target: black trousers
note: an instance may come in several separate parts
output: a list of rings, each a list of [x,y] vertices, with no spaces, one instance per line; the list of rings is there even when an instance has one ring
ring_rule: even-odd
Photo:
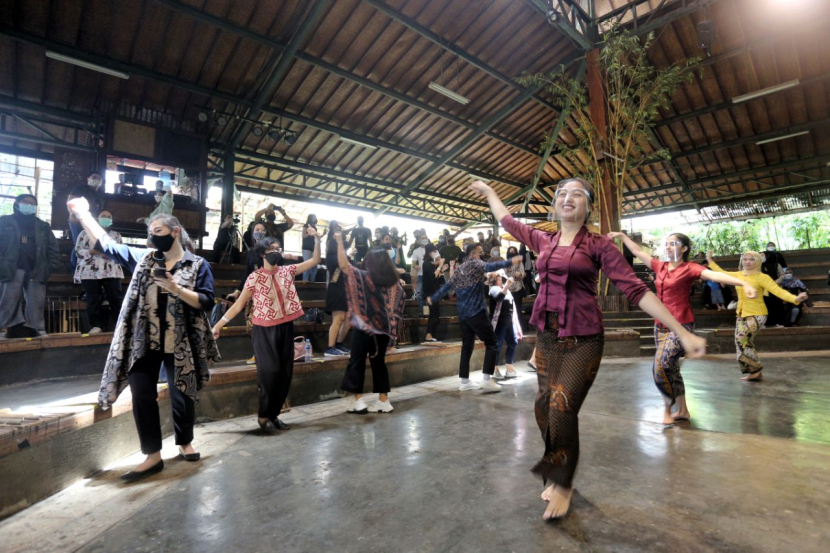
[[[784,315],[786,311],[786,308],[783,301],[777,297],[770,295],[763,298],[768,311],[768,316],[765,324],[767,327],[771,327],[784,324]]]
[[[91,327],[97,327],[106,332],[108,325],[108,317],[104,316],[102,309],[102,304],[105,297],[109,302],[109,309],[110,313],[117,317],[119,313],[123,299],[122,287],[121,280],[116,278],[106,278],[108,279],[88,280],[81,281],[86,296],[87,312]]]
[[[440,306],[438,302],[433,303],[435,304],[429,306],[429,316],[427,324],[426,333],[435,338],[435,334],[437,327],[439,323],[440,313]]]
[[[496,340],[495,333],[486,311],[484,310],[469,318],[460,321],[462,333],[462,347],[459,371],[460,378],[469,378],[470,366],[470,360],[472,356],[476,337],[485,343],[486,348],[483,369],[484,374],[493,375],[498,351],[496,347]]]
[[[277,418],[288,396],[293,374],[294,356],[294,321],[273,326],[265,326],[253,325],[251,334],[257,369],[257,381],[259,393],[259,418],[266,418],[273,421]]]
[[[345,391],[357,394],[363,394],[366,366],[366,358],[373,355],[369,360],[371,368],[373,381],[372,393],[389,393],[391,388],[387,366],[385,362],[385,356],[390,340],[387,335],[373,335],[353,328],[350,346],[351,352],[341,388]]]
[[[355,246],[356,251],[354,257],[355,262],[358,263],[362,262],[369,250],[369,246]]]
[[[162,436],[157,398],[157,386],[160,365],[166,370],[168,383],[175,382],[174,362],[173,355],[151,352],[138,360],[130,371],[128,377],[132,395],[133,413],[140,440],[142,454],[148,455],[160,451],[162,447]],[[193,431],[195,420],[195,402],[172,384],[168,386],[172,410],[176,445],[187,445],[193,441]]]

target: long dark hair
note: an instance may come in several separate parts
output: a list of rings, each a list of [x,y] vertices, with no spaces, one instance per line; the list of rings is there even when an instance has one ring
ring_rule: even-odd
[[[687,235],[680,233],[673,233],[669,236],[674,236],[681,242],[682,246],[686,246],[686,251],[683,252],[682,257],[683,261],[687,263],[691,249],[691,243],[690,239]]]
[[[368,272],[370,278],[375,285],[384,288],[388,288],[398,284],[399,280],[398,273],[386,250],[378,248],[370,251],[367,255],[363,263],[364,270]]]

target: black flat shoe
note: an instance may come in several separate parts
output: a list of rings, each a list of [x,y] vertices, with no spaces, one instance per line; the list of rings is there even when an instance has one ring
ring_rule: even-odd
[[[285,423],[278,418],[275,418],[273,422],[274,426],[279,430],[287,430],[291,428],[291,426]]]
[[[133,483],[158,473],[162,471],[164,467],[164,463],[161,459],[159,462],[146,470],[137,472],[135,471],[131,471],[121,476],[121,479],[128,483]]]
[[[528,365],[530,368],[530,372],[537,372],[537,369],[535,365],[529,361],[528,360]]]
[[[269,420],[263,421],[257,421],[263,433],[268,434],[273,434],[277,429],[273,422]]]
[[[179,457],[183,458],[186,461],[191,462],[195,462],[200,460],[200,453],[198,452],[190,454],[186,454],[182,452],[181,447]]]

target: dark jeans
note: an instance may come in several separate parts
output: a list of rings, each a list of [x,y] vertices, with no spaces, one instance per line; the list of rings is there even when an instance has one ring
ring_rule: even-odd
[[[508,315],[503,313],[500,317],[495,330],[497,355],[496,362],[498,365],[498,357],[501,351],[502,345],[506,343],[505,364],[513,364],[516,350],[518,345],[518,341],[513,327],[512,314]]]
[[[789,327],[790,326],[797,325],[802,315],[803,311],[802,307],[790,304],[786,305],[786,312],[784,325]]]
[[[469,378],[470,366],[470,360],[472,356],[476,337],[483,341],[486,347],[483,369],[484,374],[494,375],[497,352],[495,334],[491,323],[485,311],[481,311],[475,315],[459,322],[462,332],[462,347],[459,371],[460,378]]]
[[[70,253],[70,262],[72,274],[74,274],[76,268],[77,262],[77,255],[75,249],[77,243],[77,239],[81,232],[84,230],[82,224],[79,222],[74,222],[70,220],[69,223],[70,232],[72,237],[72,247]]]
[[[350,346],[351,351],[349,360],[341,387],[345,391],[357,394],[363,394],[366,366],[366,358],[369,357],[373,381],[372,393],[388,393],[391,389],[387,366],[385,362],[385,355],[390,339],[387,335],[374,335],[366,333],[360,330],[354,329],[352,335]]]
[[[97,327],[106,332],[108,325],[108,318],[103,315],[101,305],[105,296],[109,303],[110,307],[109,311],[117,317],[120,311],[121,305],[123,298],[121,280],[116,278],[109,278],[97,280],[82,280],[82,285],[86,295],[87,311],[89,320],[91,327]]]
[[[369,250],[368,246],[355,246],[356,251],[354,257],[355,263],[361,263],[367,254]]]
[[[167,372],[168,382],[175,381],[174,360],[172,354],[162,354],[158,352],[150,352],[135,363],[128,376],[132,395],[133,413],[140,441],[142,454],[149,455],[162,449],[162,436],[157,398],[157,382],[159,374],[159,367],[163,365]],[[195,402],[172,384],[168,388],[172,410],[176,445],[187,445],[193,441],[193,429],[195,421]]]
[[[436,302],[429,306],[429,317],[426,330],[426,333],[435,339],[435,334],[437,327],[439,323],[440,313],[440,306],[438,302]]]
[[[252,338],[257,370],[257,382],[259,390],[259,418],[266,418],[272,421],[277,418],[288,396],[293,375],[294,353],[294,321],[272,326],[267,326],[252,325]]]

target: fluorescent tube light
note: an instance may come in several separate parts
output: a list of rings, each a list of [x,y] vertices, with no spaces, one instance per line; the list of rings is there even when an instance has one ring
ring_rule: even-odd
[[[756,145],[761,145],[782,140],[803,135],[809,134],[811,132],[808,130],[804,131],[767,139],[756,142]]]
[[[790,81],[752,92],[732,98],[732,103],[739,103],[770,94],[791,88],[799,85],[800,83],[799,79],[795,79]]]
[[[47,50],[45,56],[49,58],[71,64],[91,70],[124,79],[129,79],[130,75],[126,73],[95,64]]]
[[[340,136],[342,137],[338,137],[340,141],[359,146],[369,149],[377,149],[377,147],[373,145],[368,144],[355,140],[344,137]]]
[[[430,82],[428,86],[432,90],[449,98],[463,105],[467,105],[470,101],[469,99],[446,88],[440,85],[435,82]]]

